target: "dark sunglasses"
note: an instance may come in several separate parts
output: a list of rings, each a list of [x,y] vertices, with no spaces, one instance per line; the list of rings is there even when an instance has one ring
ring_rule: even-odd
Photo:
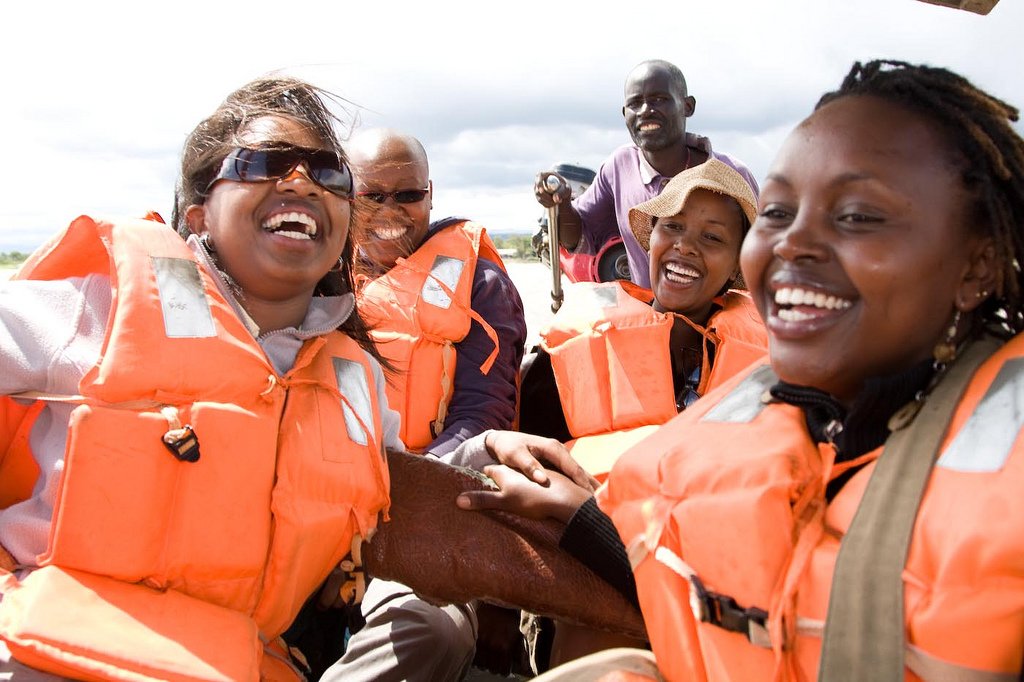
[[[403,204],[409,204],[421,202],[427,195],[430,189],[410,189],[391,192],[365,191],[358,191],[356,196],[364,198],[379,204],[383,204],[390,196],[396,203]]]
[[[207,194],[215,182],[223,179],[242,182],[259,182],[283,178],[289,175],[301,164],[305,164],[313,181],[327,191],[345,198],[352,198],[353,180],[349,167],[331,150],[313,149],[289,145],[278,145],[273,147],[254,149],[239,147],[230,151],[223,161],[218,172],[207,187]]]

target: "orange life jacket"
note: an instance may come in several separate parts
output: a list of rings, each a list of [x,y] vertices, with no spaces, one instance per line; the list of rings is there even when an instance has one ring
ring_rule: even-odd
[[[456,362],[455,344],[466,338],[475,319],[494,342],[494,351],[479,368],[484,375],[488,373],[498,353],[498,337],[492,327],[471,308],[471,294],[478,256],[492,261],[504,271],[504,265],[484,227],[472,222],[458,222],[443,228],[428,239],[408,258],[401,259],[386,273],[363,284],[359,294],[359,310],[372,329],[371,333],[380,351],[398,370],[397,375],[389,378],[387,392],[390,407],[401,414],[401,439],[410,451],[423,451],[443,430],[453,390]]]
[[[16,503],[29,499],[40,471],[37,463],[31,455],[29,444],[30,431],[36,417],[43,407],[43,403],[25,404],[19,403],[8,397],[0,397],[0,509],[6,508]]]
[[[704,328],[679,315],[658,312],[651,306],[653,292],[626,282],[573,284],[565,303],[541,334],[541,346],[549,355],[567,425],[574,440],[567,444],[576,460],[599,479],[608,473],[617,456],[677,414],[670,350],[670,332],[677,316],[702,334],[704,340],[703,365],[697,393],[703,395],[766,354],[766,331],[747,293],[733,290],[715,300],[718,307]],[[714,364],[708,363],[708,344],[714,346]]]
[[[882,448],[849,462],[835,464],[832,445],[811,442],[802,410],[792,405],[764,401],[762,397],[776,379],[764,366],[731,381],[690,408],[619,460],[600,499],[626,543],[634,567],[642,610],[659,667],[669,680],[733,680],[812,679],[816,678],[834,567],[841,539],[850,525]],[[1024,655],[1024,453],[1018,436],[1024,423],[1024,411],[1016,408],[1024,398],[1024,336],[1017,336],[983,364],[975,374],[952,419],[918,512],[904,573],[907,679],[1017,680]],[[826,484],[847,469],[865,463],[828,503],[824,495]]]
[[[0,633],[16,659],[36,668],[85,679],[285,679],[297,675],[273,645],[306,600],[349,551],[357,534],[365,537],[389,503],[387,471],[380,444],[381,426],[372,369],[364,352],[346,335],[332,332],[304,343],[290,372],[281,377],[183,241],[168,227],[148,221],[98,222],[84,216],[31,257],[19,276],[36,279],[59,279],[101,272],[110,276],[115,295],[100,361],[83,377],[69,426],[68,447],[47,550],[38,560],[40,567],[19,581],[9,573],[0,579]]]

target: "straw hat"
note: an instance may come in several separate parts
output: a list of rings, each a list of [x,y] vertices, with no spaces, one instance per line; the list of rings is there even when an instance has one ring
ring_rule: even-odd
[[[732,167],[715,158],[711,158],[707,162],[685,170],[670,180],[659,195],[630,209],[629,220],[631,228],[636,238],[645,251],[649,251],[654,218],[676,216],[681,210],[691,192],[696,189],[705,189],[729,196],[736,200],[751,225],[756,217],[757,197],[746,179]]]

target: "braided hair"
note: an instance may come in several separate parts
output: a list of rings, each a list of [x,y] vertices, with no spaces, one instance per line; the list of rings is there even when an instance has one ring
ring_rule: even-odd
[[[906,107],[934,121],[944,132],[951,149],[956,151],[964,185],[973,196],[971,228],[992,238],[1001,270],[995,291],[978,309],[978,322],[1005,337],[1024,331],[1024,276],[1020,265],[1024,262],[1024,141],[1010,124],[1019,118],[1018,109],[978,88],[965,78],[946,69],[889,60],[876,60],[865,63],[856,62],[837,90],[824,94],[814,109],[846,96],[855,95],[875,96]]]

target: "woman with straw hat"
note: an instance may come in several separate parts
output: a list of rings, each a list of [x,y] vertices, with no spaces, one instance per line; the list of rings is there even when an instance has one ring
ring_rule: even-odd
[[[738,290],[740,245],[755,216],[756,195],[743,176],[726,164],[714,159],[681,173],[668,182],[660,195],[631,209],[629,216],[632,231],[650,257],[650,291],[625,282],[581,283],[570,289],[568,300],[541,335],[541,350],[549,356],[559,403],[541,408],[524,400],[521,429],[570,441],[573,456],[598,478],[603,478],[619,453],[695,401],[701,395],[765,354],[765,330],[747,293]],[[548,421],[551,413],[561,411],[565,420],[556,433],[536,427],[541,410]]]
[[[740,244],[755,217],[756,195],[742,175],[726,164],[713,158],[672,178],[660,195],[633,208],[629,214],[632,231],[649,256],[651,290],[625,282],[573,284],[566,301],[542,335],[540,358],[524,385],[520,429],[564,440],[574,459],[599,480],[604,480],[618,456],[703,395],[766,354],[766,332],[747,293],[738,289]],[[631,639],[559,623],[555,630],[550,661],[555,664],[601,648],[637,644]],[[579,522],[562,540],[567,548],[578,541],[581,551],[592,544],[592,528]],[[597,571],[616,584],[628,583],[628,569],[611,560]],[[598,515],[591,502],[577,520]],[[534,653],[538,666],[543,667],[545,655]],[[552,431],[552,414],[561,417]],[[548,362],[551,372],[542,376]]]

